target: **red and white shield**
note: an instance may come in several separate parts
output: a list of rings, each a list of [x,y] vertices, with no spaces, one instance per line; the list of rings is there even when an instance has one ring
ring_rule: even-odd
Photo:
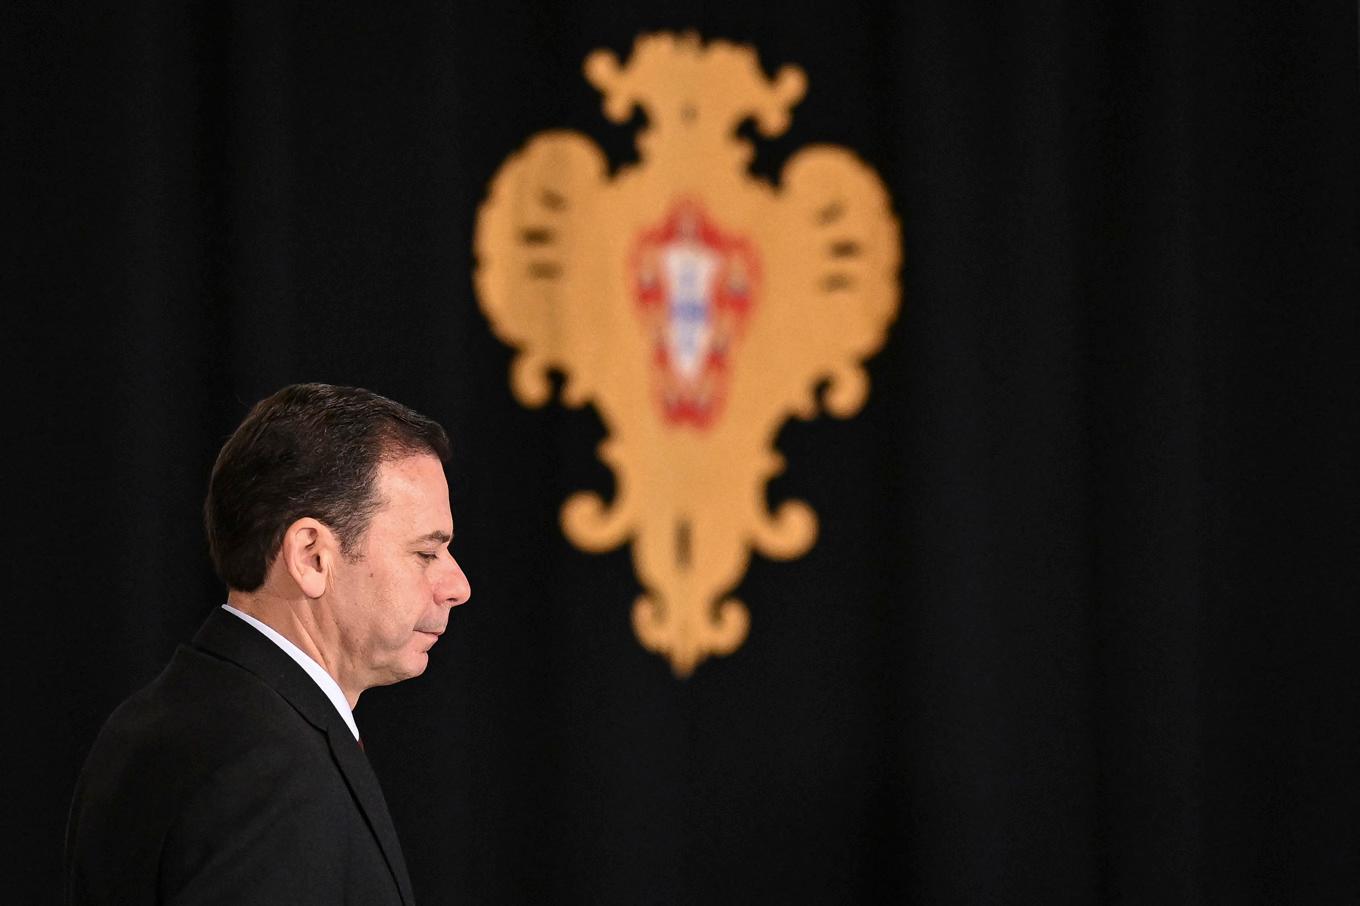
[[[753,306],[759,277],[758,260],[749,240],[720,230],[695,199],[680,199],[658,226],[642,231],[635,245],[631,265],[635,298],[654,347],[653,374],[658,403],[667,422],[705,428],[712,424],[722,408],[733,351]]]

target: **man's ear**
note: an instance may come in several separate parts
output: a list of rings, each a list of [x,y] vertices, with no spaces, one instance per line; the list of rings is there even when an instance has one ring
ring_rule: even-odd
[[[295,520],[285,531],[279,556],[282,564],[304,594],[311,599],[320,598],[329,586],[329,574],[338,552],[338,540],[332,531],[322,523],[310,516]]]

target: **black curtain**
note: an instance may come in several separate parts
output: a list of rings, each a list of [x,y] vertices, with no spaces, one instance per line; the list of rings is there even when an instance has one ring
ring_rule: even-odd
[[[1069,3],[998,6],[941,0],[793,4],[430,3],[14,3],[0,11],[6,243],[3,289],[9,585],[5,609],[7,902],[57,902],[64,820],[75,775],[104,717],[158,669],[225,593],[210,573],[198,513],[215,451],[254,401],[292,380],[366,385],[441,419],[456,440],[450,476],[459,555],[475,589],[422,679],[365,694],[357,716],[397,822],[420,901],[428,903],[1323,903],[1360,897],[1360,443],[1360,75],[1355,4]],[[789,464],[769,498],[806,498],[822,517],[817,546],[788,564],[755,560],[737,592],[753,612],[749,642],[682,681],[633,639],[628,612],[638,587],[627,551],[586,555],[562,539],[557,508],[573,489],[613,490],[593,451],[605,429],[591,410],[521,408],[506,383],[510,351],[493,337],[471,291],[473,216],[500,161],[543,128],[581,129],[624,163],[637,126],[606,123],[580,62],[599,46],[625,55],[639,32],[688,29],[755,45],[767,70],[798,63],[811,86],[786,136],[760,145],[753,169],[775,177],[787,156],[812,141],[849,145],[884,177],[903,225],[903,310],[869,367],[871,397],[857,418],[792,421],[778,437]]]

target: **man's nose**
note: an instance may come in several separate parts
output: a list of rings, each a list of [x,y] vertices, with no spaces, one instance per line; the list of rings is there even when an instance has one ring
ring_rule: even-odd
[[[454,607],[464,603],[470,598],[471,590],[467,577],[456,560],[450,555],[448,572],[436,587],[436,596],[439,603]]]

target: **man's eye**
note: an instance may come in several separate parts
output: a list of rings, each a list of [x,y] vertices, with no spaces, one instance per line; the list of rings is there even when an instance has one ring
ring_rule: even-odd
[[[431,552],[418,552],[418,556],[423,560],[428,561],[433,561],[437,559],[437,553]]]

